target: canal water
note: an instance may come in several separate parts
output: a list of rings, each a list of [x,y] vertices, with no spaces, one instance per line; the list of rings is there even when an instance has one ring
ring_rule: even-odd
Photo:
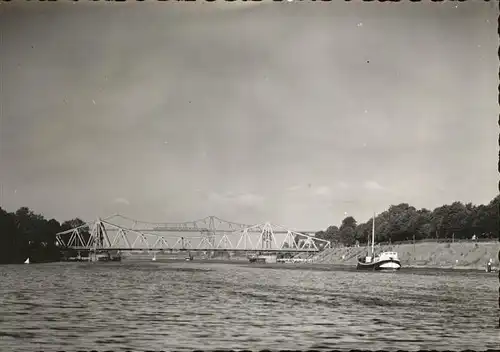
[[[0,266],[0,350],[32,351],[83,350],[133,350],[293,349],[297,350],[316,349],[418,350],[423,349],[452,350],[499,348],[500,334],[497,328],[498,280],[496,274],[427,270],[402,270],[396,273],[371,273],[327,267],[299,267],[292,265],[257,267],[246,264],[179,262],[175,263],[124,262],[120,263],[67,263]]]

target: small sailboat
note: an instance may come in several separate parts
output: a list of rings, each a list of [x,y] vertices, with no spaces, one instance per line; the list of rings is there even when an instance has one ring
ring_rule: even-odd
[[[368,255],[364,258],[358,258],[357,269],[362,270],[392,271],[398,270],[402,267],[397,252],[382,252],[376,257],[374,253],[375,231],[375,213],[373,219],[372,230],[371,251],[371,255]]]
[[[24,262],[24,264],[30,264],[30,261],[29,256]]]
[[[152,259],[152,261],[156,261],[156,253],[155,253]]]

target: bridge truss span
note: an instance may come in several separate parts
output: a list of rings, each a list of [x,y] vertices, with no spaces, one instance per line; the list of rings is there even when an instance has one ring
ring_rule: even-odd
[[[160,251],[192,250],[197,251],[215,251],[219,250],[232,251],[317,252],[330,247],[329,242],[307,234],[290,230],[282,226],[269,223],[254,225],[247,225],[229,222],[213,216],[192,222],[174,223],[148,223],[135,220],[119,215],[114,216],[99,220],[56,234],[57,243],[60,247],[78,250]],[[128,220],[128,224],[119,223]]]

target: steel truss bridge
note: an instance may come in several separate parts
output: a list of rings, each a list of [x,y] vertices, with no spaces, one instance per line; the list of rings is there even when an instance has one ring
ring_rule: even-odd
[[[331,246],[329,242],[304,233],[293,231],[281,226],[268,223],[253,225],[245,225],[223,220],[214,216],[210,216],[203,219],[190,222],[176,223],[150,223],[131,219],[118,214],[107,218],[84,224],[78,227],[56,234],[57,243],[60,248],[87,251],[223,251],[270,252],[318,252]]]

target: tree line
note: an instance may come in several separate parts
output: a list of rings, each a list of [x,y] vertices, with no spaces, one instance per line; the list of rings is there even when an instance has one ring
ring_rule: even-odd
[[[455,202],[450,205],[443,205],[431,211],[427,209],[418,209],[406,203],[391,206],[385,211],[375,217],[376,237],[376,242],[392,242],[428,239],[469,239],[475,235],[478,239],[491,238],[498,238],[499,230],[499,217],[500,195],[497,195],[488,205],[482,205],[464,204],[460,202]],[[61,259],[61,249],[56,242],[56,234],[85,224],[81,219],[76,218],[60,223],[54,219],[48,220],[26,207],[22,207],[12,214],[0,207],[0,264],[13,263],[22,263],[28,258],[33,262],[46,262],[57,261]],[[366,244],[371,235],[372,227],[372,219],[360,224],[351,216],[347,216],[339,226],[331,225],[326,230],[317,232],[315,236],[329,241],[334,245],[343,245]],[[87,231],[81,234],[87,240],[90,235]]]
[[[454,202],[449,205],[443,205],[431,211],[427,209],[418,209],[406,203],[402,203],[398,205],[391,205],[389,209],[375,216],[375,242],[393,242],[432,239],[470,239],[474,236],[479,239],[492,238],[498,238],[499,230],[499,207],[500,195],[496,195],[487,205],[474,205],[470,203]],[[348,215],[339,226],[331,225],[326,230],[315,233],[316,237],[330,241],[332,245],[343,245],[366,244],[371,237],[373,217],[364,223],[358,224],[354,217]]]
[[[22,263],[28,258],[33,262],[48,262],[59,261],[61,257],[61,253],[60,248],[56,242],[56,233],[71,229],[84,224],[85,222],[77,218],[60,223],[54,219],[47,220],[41,215],[35,213],[27,207],[22,207],[13,213],[10,213],[0,207],[0,264],[7,264]]]

